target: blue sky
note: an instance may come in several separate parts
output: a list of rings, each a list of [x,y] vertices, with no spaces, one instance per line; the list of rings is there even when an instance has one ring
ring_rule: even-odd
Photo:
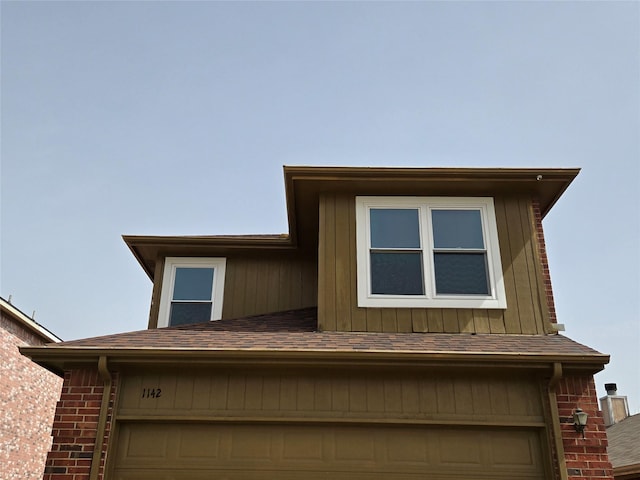
[[[152,284],[121,240],[122,233],[155,235],[279,233],[287,230],[281,165],[528,167],[582,167],[582,172],[544,222],[558,317],[568,336],[613,356],[610,366],[595,378],[601,396],[604,382],[618,382],[620,393],[628,395],[633,412],[640,412],[640,139],[640,4],[636,2],[325,2],[1,2],[1,196],[0,293],[66,340],[146,328]]]

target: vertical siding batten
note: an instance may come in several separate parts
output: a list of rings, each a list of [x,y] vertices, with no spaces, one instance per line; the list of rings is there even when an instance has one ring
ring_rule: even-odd
[[[323,269],[325,273],[323,281],[319,288],[323,290],[324,294],[323,323],[322,330],[336,331],[336,307],[335,290],[337,287],[336,283],[335,264],[335,195],[323,194],[320,200],[321,207],[324,212],[324,221],[322,228],[324,231],[324,248],[322,248],[323,258]]]
[[[377,308],[366,308],[367,320],[367,332],[383,332],[381,313],[381,309]]]
[[[353,331],[367,331],[367,325],[366,310],[362,308],[358,307],[357,286],[357,263],[356,226],[355,203],[355,196],[351,196],[348,208],[349,216],[349,230],[350,276],[350,285],[345,287],[351,291],[352,304],[351,309],[352,327]]]
[[[412,309],[405,308],[403,309],[397,309],[396,317],[397,325],[397,331],[400,333],[410,333],[413,331],[412,324]]]
[[[536,231],[532,228],[532,203],[530,198],[526,197],[520,197],[520,208],[521,228],[525,242],[524,249],[528,275],[529,295],[527,299],[527,303],[531,308],[531,317],[525,319],[522,323],[522,333],[529,334],[540,334],[544,333],[544,328],[539,301],[539,286],[536,266],[537,258],[535,254],[537,242],[536,241]]]
[[[412,331],[421,333],[428,332],[427,313],[425,309],[413,308],[411,310]]]
[[[487,310],[488,320],[489,321],[490,333],[495,334],[502,334],[506,333],[505,319],[503,311],[498,310]]]
[[[490,333],[489,317],[487,310],[483,309],[473,309],[473,319],[475,331],[477,333]]]
[[[300,281],[296,282],[293,277],[294,275],[293,265],[289,262],[283,262],[280,269],[279,274],[279,284],[282,290],[280,294],[283,304],[288,305],[292,305],[292,299],[297,298],[301,298],[301,296],[292,295],[292,290],[294,287],[294,282],[300,285]]]
[[[513,268],[515,287],[515,295],[517,299],[517,311],[507,310],[508,316],[506,317],[508,333],[525,333],[529,328],[522,326],[532,321],[533,313],[531,291],[532,287],[530,283],[529,278],[526,247],[527,237],[522,230],[521,211],[520,197],[509,197],[507,213],[507,217],[509,226],[509,239],[512,255]]]
[[[229,313],[229,317],[222,316],[225,318],[237,318],[246,304],[246,300],[245,296],[248,288],[247,269],[246,261],[236,258],[230,258],[227,262],[227,269],[236,271],[232,274],[233,284],[233,288],[235,292],[234,296],[232,298],[233,303],[227,302],[223,305],[223,313],[228,307]]]
[[[162,257],[156,259],[154,274],[154,285],[153,285],[148,328],[157,328],[160,304],[162,284],[162,281],[164,273],[164,267],[165,261]]]
[[[446,309],[442,309],[443,313],[442,317],[443,319],[443,327],[445,333],[459,333],[458,316],[458,310],[456,309],[444,308]]]
[[[473,314],[473,309],[457,309],[458,323],[458,331],[461,333],[470,333],[475,332],[475,328]]]
[[[269,270],[267,282],[268,286],[267,293],[267,301],[266,303],[268,311],[278,311],[283,310],[281,303],[281,290],[287,290],[283,288],[283,283],[281,283],[281,272],[284,262],[281,260],[271,262]]]
[[[350,297],[351,290],[350,285],[351,281],[350,266],[351,239],[349,234],[350,230],[349,226],[350,220],[349,214],[351,207],[351,203],[348,197],[343,195],[335,196],[335,284],[336,308],[336,328],[340,331],[352,331],[351,312],[351,304],[357,303],[357,299]]]
[[[328,319],[327,308],[326,287],[328,280],[327,278],[326,265],[327,232],[325,227],[327,222],[326,215],[326,195],[321,195],[319,199],[319,213],[318,252],[318,273],[317,277],[318,281],[317,293],[318,299],[318,331],[330,330],[327,325]]]
[[[261,305],[267,306],[268,300],[268,296],[269,286],[267,281],[269,273],[269,268],[268,261],[265,261],[257,263],[256,268],[256,291],[255,300],[254,313],[258,313]],[[260,281],[261,278],[264,281]]]
[[[394,333],[398,331],[396,309],[392,308],[383,308],[381,310],[382,332]]]
[[[235,276],[238,274],[237,269],[229,268],[230,260],[227,258],[227,266],[225,269],[225,276],[224,289],[223,302],[222,317],[223,319],[230,318],[234,318],[233,313],[233,306],[237,303],[234,296],[238,293],[235,287]]]
[[[498,227],[498,233],[500,241],[501,257],[503,264],[503,275],[505,288],[505,292],[507,299],[507,309],[503,311],[504,325],[505,331],[509,333],[520,333],[520,326],[518,316],[518,302],[515,266],[517,251],[513,250],[511,237],[515,234],[511,230],[511,220],[515,201],[512,197],[506,198],[502,197],[500,203],[500,208],[496,208],[496,219]]]
[[[433,309],[427,309],[427,317],[428,333],[440,333],[444,332],[443,309]]]

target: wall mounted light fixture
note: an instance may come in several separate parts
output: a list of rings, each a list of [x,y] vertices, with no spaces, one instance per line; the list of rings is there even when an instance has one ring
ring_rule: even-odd
[[[582,433],[583,438],[585,438],[584,430],[587,424],[588,416],[582,409],[578,407],[573,413],[574,427],[577,433]]]

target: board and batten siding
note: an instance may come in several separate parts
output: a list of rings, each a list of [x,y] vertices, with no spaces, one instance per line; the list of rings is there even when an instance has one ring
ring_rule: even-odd
[[[224,299],[222,319],[228,319],[315,306],[317,305],[317,258],[294,258],[271,256],[266,253],[264,257],[231,257],[227,259]]]
[[[220,368],[200,371],[163,371],[132,373],[123,376],[117,407],[117,419],[130,421],[147,418],[198,421],[232,420],[237,421],[272,421],[276,420],[338,422],[378,422],[408,424],[520,426],[543,429],[545,422],[542,390],[545,386],[534,377],[525,375],[516,377],[449,372],[445,374],[425,371],[405,373],[355,370],[329,371],[316,370],[306,371],[293,369],[287,372],[254,368],[250,370]]]
[[[354,368],[232,368],[221,366],[180,370],[129,371],[121,377],[107,476],[118,480],[167,478],[292,479],[421,479],[427,477],[437,479],[465,478],[538,480],[551,477],[552,468],[544,399],[545,381],[533,374],[501,375],[451,370],[437,372],[432,369],[389,370]]]
[[[321,195],[319,207],[318,309],[319,329],[323,331],[414,332],[445,333],[486,333],[541,334],[549,332],[549,315],[536,236],[535,219],[531,199],[528,195],[494,196],[494,201],[507,304],[507,309],[404,308],[361,308],[357,306],[357,289],[355,195],[326,193]]]
[[[227,256],[222,319],[228,319],[317,306],[317,259],[313,256],[295,256],[272,253],[266,253],[261,256]],[[156,328],[158,319],[164,264],[164,257],[157,261],[154,278],[153,299],[150,314],[149,328]]]

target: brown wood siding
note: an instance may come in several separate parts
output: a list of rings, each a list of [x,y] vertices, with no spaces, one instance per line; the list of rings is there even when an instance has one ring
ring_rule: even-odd
[[[319,297],[319,329],[326,331],[414,332],[543,334],[547,331],[548,309],[542,307],[546,301],[536,238],[535,221],[531,200],[527,195],[504,196],[494,197],[495,209],[507,303],[507,309],[479,309],[359,308],[357,304],[355,198],[353,194],[321,194],[320,201],[320,227],[318,273]]]
[[[278,253],[267,253],[263,256],[227,257],[222,319],[226,319],[317,306],[317,262],[315,258],[277,254]],[[158,260],[156,265],[149,324],[149,328],[157,328],[164,262],[163,258]]]
[[[153,285],[151,302],[149,320],[148,328],[151,329],[157,328],[158,318],[160,305],[162,285],[164,270],[164,258],[157,258],[154,273],[154,285]]]
[[[545,422],[540,383],[534,377],[522,376],[469,375],[463,372],[436,373],[432,372],[373,372],[350,370],[334,373],[317,370],[309,372],[250,371],[225,369],[217,371],[176,372],[172,371],[123,375],[118,404],[117,419],[161,418],[190,420],[235,419],[306,419],[312,421],[366,421],[452,425],[514,425],[543,427]],[[153,389],[157,396],[151,397],[144,394],[144,389]]]
[[[238,318],[246,316],[314,306],[317,306],[317,266],[316,259],[286,257],[266,254],[265,257],[227,257],[224,299],[222,318]]]
[[[198,424],[175,422],[155,424],[130,422],[121,424],[111,477],[116,480],[150,480],[165,479],[198,480],[217,478],[228,480],[296,480],[302,478],[309,480],[385,480],[391,478],[395,480],[449,480],[456,478],[519,480],[541,480],[546,478],[539,434],[535,429],[484,429],[404,427],[381,425],[322,425],[255,423],[251,424]]]
[[[187,371],[179,370],[131,371],[122,376],[115,417],[116,424],[110,470],[114,479],[158,478],[157,474],[171,472],[178,478],[203,478],[213,472],[233,471],[231,478],[253,478],[246,474],[260,470],[259,478],[326,478],[329,472],[335,479],[368,478],[423,478],[427,470],[430,478],[512,478],[537,480],[548,477],[550,463],[543,391],[546,383],[533,375],[502,375],[454,370],[436,372],[431,370],[391,371],[352,369],[335,370],[209,368]],[[309,456],[309,452],[318,452],[317,458]]]

